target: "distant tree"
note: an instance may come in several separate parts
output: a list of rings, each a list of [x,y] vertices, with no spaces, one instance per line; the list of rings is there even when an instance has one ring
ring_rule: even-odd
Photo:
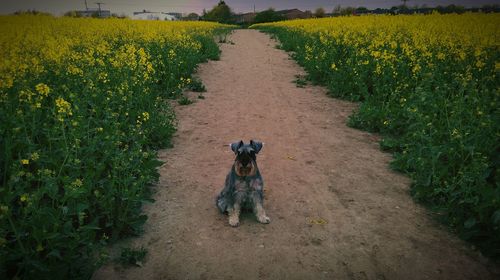
[[[466,11],[464,7],[463,6],[459,6],[452,4],[451,5],[445,6],[438,6],[434,9],[436,10],[440,13],[442,14],[455,13],[460,14],[465,12]]]
[[[182,18],[182,20],[192,21],[196,21],[199,20],[200,16],[196,13],[191,13],[189,14],[185,17]]]
[[[270,8],[266,10],[258,13],[257,13],[254,20],[255,24],[256,23],[272,22],[284,20],[287,19],[282,15],[276,12],[273,8]]]
[[[309,18],[313,17],[313,13],[309,10],[305,10],[304,13],[304,18]]]
[[[204,20],[211,21],[215,21],[221,23],[230,23],[233,21],[231,9],[223,0],[220,0],[220,1],[217,5],[213,7],[213,9],[207,12],[206,13],[203,17]]]
[[[400,5],[398,8],[399,13],[404,14],[411,14],[412,12],[410,8],[406,5]]]
[[[13,13],[13,15],[37,15],[52,16],[52,14],[46,12],[42,12],[35,10],[31,10],[27,9],[29,10],[19,10]]]
[[[390,14],[394,15],[399,13],[398,12],[399,8],[397,6],[394,6],[389,10]]]
[[[389,10],[380,8],[376,8],[378,9],[373,10],[373,13],[378,14],[385,14],[389,12]]]
[[[460,14],[465,13],[465,7],[457,5],[452,4],[446,7],[448,13],[455,13]]]
[[[500,6],[496,4],[492,5],[483,5],[480,9],[481,12],[487,13],[500,12]]]
[[[341,5],[339,4],[340,5],[336,5],[333,10],[332,13],[335,14],[340,14],[342,9]]]
[[[354,14],[356,9],[353,7],[346,7],[341,9],[340,14],[343,16],[353,15]]]
[[[315,16],[315,17],[319,18],[323,18],[325,15],[325,10],[321,7],[320,7],[316,9],[314,14]]]
[[[369,12],[369,10],[365,7],[362,6],[357,8],[356,7],[355,12],[357,14],[365,14]]]

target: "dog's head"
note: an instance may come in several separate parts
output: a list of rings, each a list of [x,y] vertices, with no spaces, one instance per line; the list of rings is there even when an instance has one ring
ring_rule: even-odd
[[[250,140],[250,144],[245,144],[241,139],[241,141],[233,143],[230,146],[232,150],[236,155],[235,164],[235,171],[238,176],[251,176],[255,175],[256,169],[256,156],[262,148],[263,144],[258,141]]]

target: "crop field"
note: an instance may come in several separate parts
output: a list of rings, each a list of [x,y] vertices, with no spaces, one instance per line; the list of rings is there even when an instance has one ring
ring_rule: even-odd
[[[333,96],[362,102],[358,111],[350,117],[349,124],[354,127],[381,133],[384,137],[381,143],[382,148],[393,153],[392,167],[408,174],[413,180],[411,191],[414,197],[433,208],[437,218],[444,221],[463,238],[477,244],[487,256],[500,256],[500,218],[499,151],[500,128],[499,95],[500,75],[500,14],[437,15],[346,17],[288,21],[251,26],[272,34],[279,40],[281,49],[292,52],[292,56],[305,68],[311,81],[328,87],[329,93]]]
[[[252,25],[279,40],[278,50],[268,35],[254,30],[231,31],[233,26],[204,22],[174,22],[56,17],[39,15],[0,16],[0,279],[139,279],[145,277],[163,279],[183,279],[188,275],[209,278],[230,278],[248,272],[249,277],[347,278],[351,277],[409,279],[416,277],[494,279],[500,272],[473,251],[478,248],[493,261],[500,256],[500,92],[500,14],[467,13],[462,15],[416,15],[343,17],[287,21]],[[252,215],[242,215],[239,228],[231,228],[212,202],[234,157],[226,144],[243,136],[267,142],[258,159],[266,182],[266,208],[272,223],[259,225]],[[411,195],[431,209],[430,213],[474,248],[441,230],[404,190],[409,186],[407,177],[411,177]],[[349,126],[382,134],[381,149],[393,153],[392,172],[386,165],[389,155],[380,151],[366,132],[346,127],[346,119]],[[307,87],[309,83],[323,85],[331,96],[359,102],[359,106],[320,94],[322,87]],[[193,101],[185,90],[207,92]],[[284,49],[308,72],[304,80],[299,74],[301,70]],[[237,246],[246,254],[233,254],[225,249]],[[122,247],[119,256],[117,244],[139,245],[143,248]],[[158,153],[158,149],[170,147],[178,124],[174,147]],[[130,236],[137,236],[133,242],[114,242]],[[192,76],[200,63],[219,59],[200,66],[196,79]],[[185,106],[172,109],[173,99]],[[136,265],[127,269],[116,269],[116,265]],[[150,187],[160,181],[154,193]],[[150,207],[141,207],[157,199]]]
[[[175,127],[175,118],[166,98],[178,96],[192,82],[191,75],[198,63],[219,57],[219,50],[214,40],[216,34],[227,31],[227,26],[203,22],[152,22],[111,19],[107,20],[58,18],[46,16],[1,16],[0,22],[0,278],[7,279],[14,277],[38,279],[88,278],[99,263],[107,258],[102,248],[108,241],[139,233],[146,217],[140,213],[142,203],[148,200],[148,186],[157,180],[159,162],[156,158],[156,149],[168,146]]]

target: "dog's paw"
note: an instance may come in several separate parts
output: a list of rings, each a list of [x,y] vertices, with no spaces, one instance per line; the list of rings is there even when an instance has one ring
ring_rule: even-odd
[[[239,218],[237,217],[233,217],[233,216],[229,218],[229,223],[232,227],[236,227],[239,226]]]
[[[258,216],[258,221],[261,223],[266,224],[270,223],[271,220],[270,219],[268,216],[260,216],[259,218]]]

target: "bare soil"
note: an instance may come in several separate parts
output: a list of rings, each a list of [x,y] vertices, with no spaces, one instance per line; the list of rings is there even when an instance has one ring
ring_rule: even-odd
[[[143,236],[126,242],[128,246],[146,246],[148,254],[143,267],[125,269],[111,263],[95,273],[94,279],[493,279],[500,276],[498,268],[434,220],[428,210],[414,202],[409,195],[410,179],[389,169],[391,155],[379,151],[378,136],[346,127],[346,119],[356,108],[356,104],[329,98],[323,88],[310,86],[299,88],[294,84],[295,75],[305,73],[286,53],[275,48],[276,43],[266,35],[254,30],[238,30],[229,38],[234,44],[221,44],[222,53],[220,61],[212,61],[200,66],[198,74],[208,90],[204,100],[197,100],[195,92],[190,95],[196,101],[193,105],[176,107],[179,124],[173,148],[161,151],[160,159],[166,163],[160,168],[161,180],[155,188],[154,203],[144,207],[149,217]],[[251,213],[243,214],[240,227],[229,227],[227,216],[220,214],[215,205],[215,197],[221,189],[234,157],[227,144],[240,140],[258,139],[266,143],[257,159],[265,184],[265,207],[271,220],[269,225],[259,224]]]

